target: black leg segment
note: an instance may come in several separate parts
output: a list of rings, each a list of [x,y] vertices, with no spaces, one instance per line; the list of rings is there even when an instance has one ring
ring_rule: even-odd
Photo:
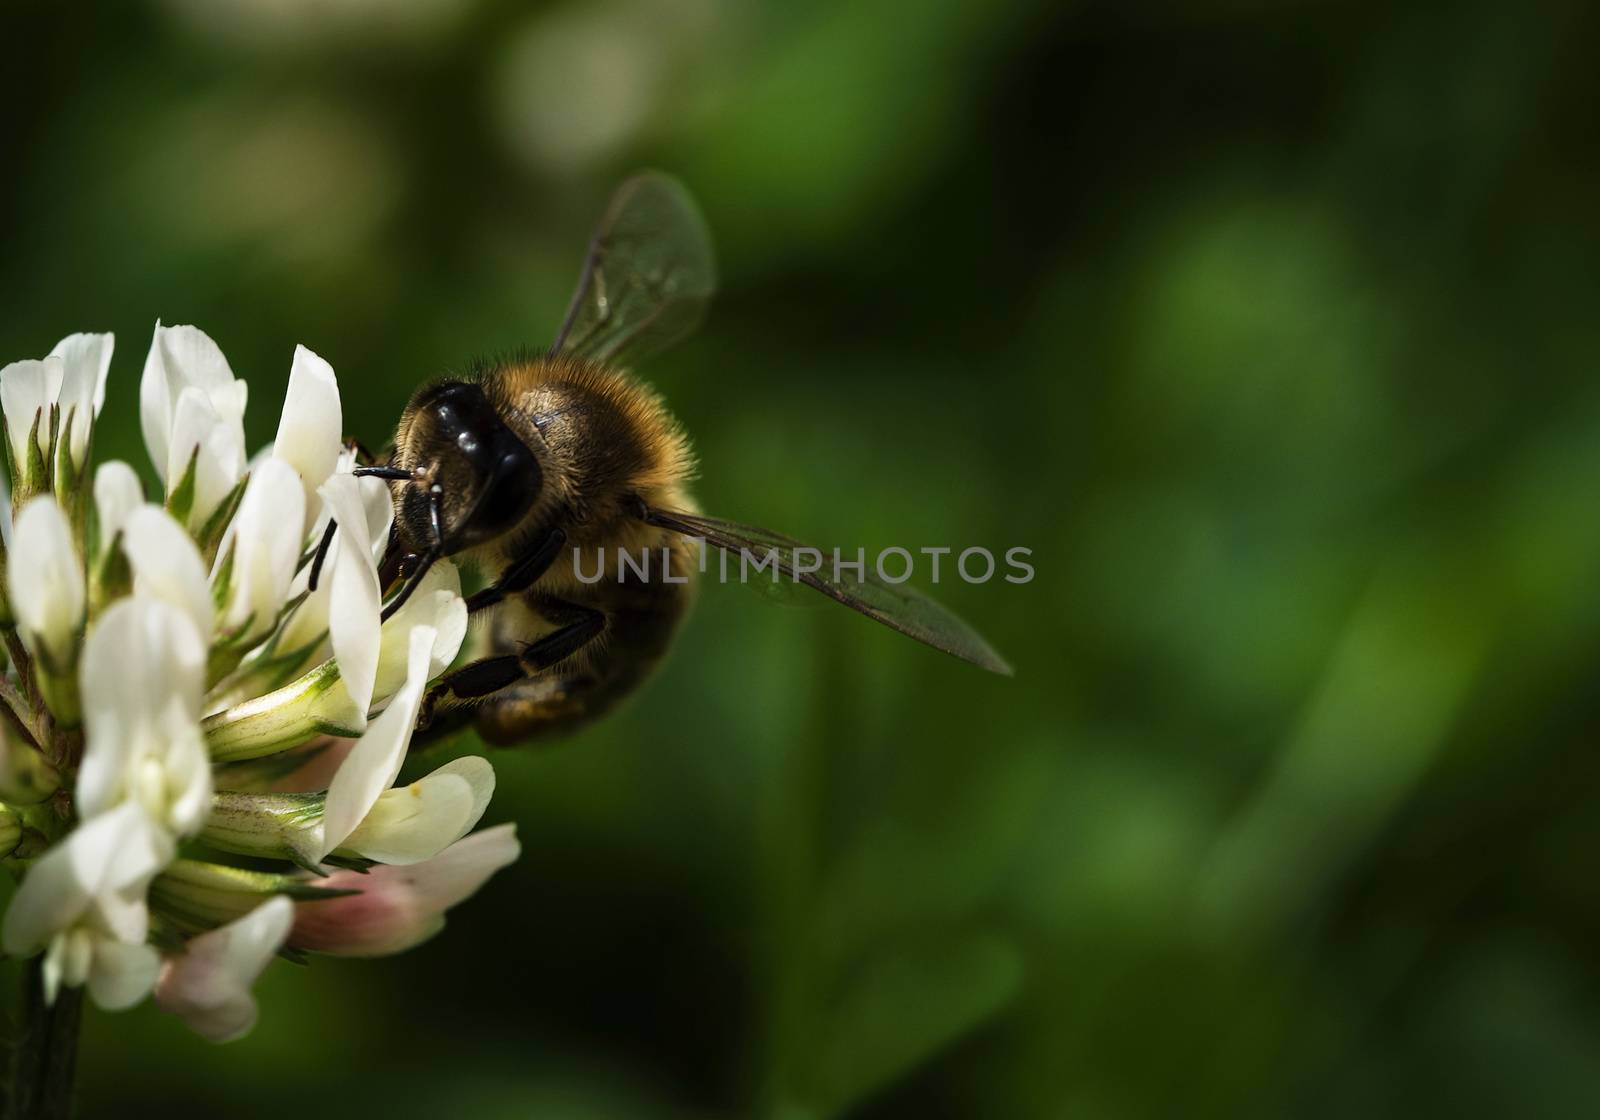
[[[468,599],[468,613],[475,613],[497,604],[510,595],[526,590],[542,577],[559,555],[567,540],[567,535],[560,527],[553,529],[532,549],[508,566],[494,584],[479,591]]]

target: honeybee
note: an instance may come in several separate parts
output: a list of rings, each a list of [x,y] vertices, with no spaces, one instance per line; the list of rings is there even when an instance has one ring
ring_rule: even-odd
[[[707,550],[778,552],[778,572],[910,637],[991,671],[1009,673],[1007,664],[975,631],[931,600],[862,569],[846,577],[796,561],[797,542],[757,528],[700,515],[686,485],[695,467],[689,441],[659,396],[622,367],[687,335],[698,325],[715,287],[716,273],[706,224],[686,190],[674,179],[650,171],[627,180],[615,193],[590,242],[575,293],[549,350],[477,363],[464,375],[436,381],[418,390],[402,414],[386,462],[357,468],[356,473],[387,479],[393,489],[397,567],[384,582],[402,581],[385,608],[385,618],[406,600],[431,564],[448,555],[493,576],[493,582],[468,599],[469,613],[489,617],[488,655],[445,674],[429,690],[417,730],[429,738],[472,721],[486,741],[507,744],[559,736],[602,714],[644,681],[665,653],[692,600]],[[638,557],[656,569],[640,573]]]

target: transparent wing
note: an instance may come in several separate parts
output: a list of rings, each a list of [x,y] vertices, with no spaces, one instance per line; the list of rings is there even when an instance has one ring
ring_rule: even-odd
[[[1011,676],[1012,668],[971,626],[933,600],[903,584],[890,584],[880,580],[869,570],[862,575],[833,569],[831,552],[811,549],[795,540],[767,530],[687,513],[650,509],[643,516],[648,523],[704,541],[709,546],[729,553],[751,552],[753,562],[767,563],[771,555],[783,578],[809,586],[840,603],[911,638],[992,672]],[[825,557],[818,572],[801,571],[796,563],[798,550]]]
[[[685,337],[699,325],[716,284],[716,270],[707,225],[688,192],[677,180],[657,172],[645,172],[629,178],[615,192],[593,236],[580,279],[551,352],[572,354],[604,362],[636,359],[658,351]]]

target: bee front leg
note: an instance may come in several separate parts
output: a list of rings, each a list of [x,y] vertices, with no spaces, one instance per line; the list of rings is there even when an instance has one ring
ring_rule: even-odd
[[[566,533],[558,527],[553,529],[535,547],[509,565],[494,584],[479,591],[468,599],[469,614],[494,606],[509,596],[525,590],[538,581],[550,567],[558,556],[567,539]]]

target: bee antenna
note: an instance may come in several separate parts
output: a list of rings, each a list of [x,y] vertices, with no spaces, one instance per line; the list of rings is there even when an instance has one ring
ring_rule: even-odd
[[[338,527],[336,520],[330,515],[329,521],[316,549],[312,563],[308,583],[308,590],[313,592],[317,589],[321,570],[324,564],[336,531]]]
[[[439,559],[440,553],[437,548],[430,548],[420,556],[417,568],[412,572],[395,597],[385,604],[382,610],[380,621],[386,621],[396,613],[410,598],[435,562]]]
[[[389,481],[410,481],[417,477],[417,472],[410,470],[389,466],[357,467],[349,473],[357,477],[374,477]]]

